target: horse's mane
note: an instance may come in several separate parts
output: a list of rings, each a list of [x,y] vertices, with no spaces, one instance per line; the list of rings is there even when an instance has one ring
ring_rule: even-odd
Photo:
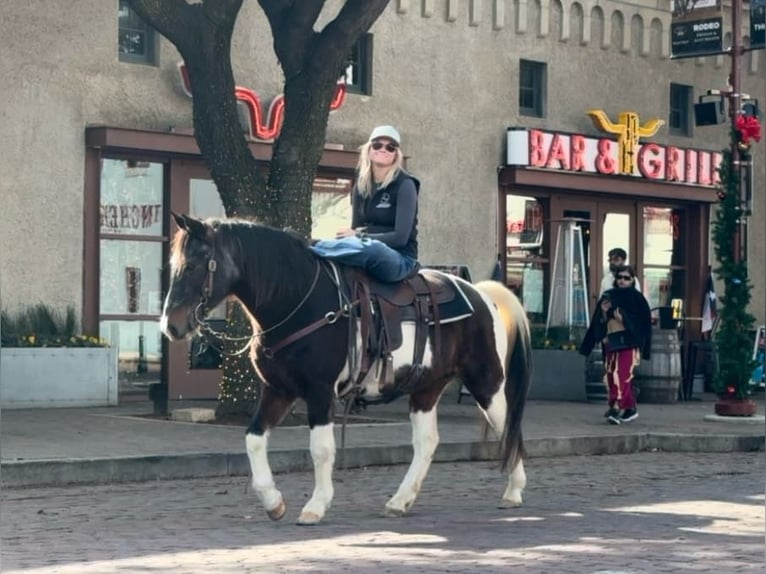
[[[307,241],[297,232],[280,230],[261,224],[239,219],[215,219],[206,221],[216,232],[216,249],[224,250],[234,256],[234,260],[240,264],[243,279],[250,287],[259,302],[283,298],[294,299],[305,295],[313,281],[317,271],[316,256],[309,250]]]

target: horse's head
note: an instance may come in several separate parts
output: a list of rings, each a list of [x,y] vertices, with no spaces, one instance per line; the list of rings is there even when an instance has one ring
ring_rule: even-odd
[[[211,310],[230,294],[232,287],[240,274],[233,262],[230,248],[222,242],[219,229],[209,223],[189,216],[173,214],[179,230],[173,240],[170,259],[171,265],[170,286],[165,300],[160,324],[162,332],[171,340],[182,339],[194,333]]]

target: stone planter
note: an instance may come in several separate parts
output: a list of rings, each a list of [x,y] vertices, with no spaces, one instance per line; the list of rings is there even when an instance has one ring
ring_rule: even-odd
[[[585,382],[585,357],[574,350],[532,349],[533,363],[533,375],[530,392],[528,398],[535,400],[586,401]]]
[[[756,414],[756,403],[749,399],[723,398],[719,398],[714,406],[714,410],[715,414],[720,416],[743,417],[750,417]]]
[[[94,406],[113,406],[118,404],[117,348],[1,348],[0,353],[0,405],[4,408],[40,408]]]

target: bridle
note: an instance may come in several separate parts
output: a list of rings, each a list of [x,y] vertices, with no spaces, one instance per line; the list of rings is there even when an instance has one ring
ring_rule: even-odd
[[[268,328],[252,334],[238,337],[231,337],[224,332],[215,330],[204,317],[209,313],[208,304],[213,292],[215,275],[218,266],[215,257],[215,245],[213,244],[210,258],[207,264],[207,274],[203,282],[200,300],[194,311],[194,319],[202,333],[224,342],[246,342],[242,347],[232,352],[226,350],[216,345],[212,345],[221,355],[232,356],[239,356],[247,351],[254,340],[258,339],[282,326],[294,316],[303,306],[313,293],[317,285],[322,267],[320,261],[316,259],[316,271],[311,285],[308,291],[296,306],[280,321]],[[335,323],[342,316],[349,316],[352,304],[347,303],[337,310],[326,313],[323,317],[307,326],[287,336],[271,347],[264,347],[264,355],[268,358],[273,358],[274,354],[286,346],[324,326]],[[204,353],[208,345],[206,341],[201,347],[199,353]]]

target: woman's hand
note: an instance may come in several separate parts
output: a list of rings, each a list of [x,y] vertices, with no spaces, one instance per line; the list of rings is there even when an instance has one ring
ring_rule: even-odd
[[[620,322],[622,323],[623,322],[623,318],[622,313],[621,313],[619,308],[616,307],[614,310],[613,314],[615,319]]]
[[[341,229],[336,232],[336,239],[353,236],[356,234],[355,230],[350,228],[344,228],[346,229]]]

